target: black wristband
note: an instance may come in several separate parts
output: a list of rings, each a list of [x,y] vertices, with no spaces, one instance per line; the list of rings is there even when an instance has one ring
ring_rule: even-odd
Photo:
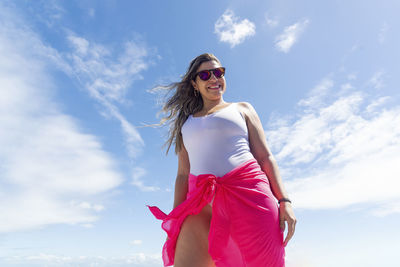
[[[286,198],[282,198],[278,200],[279,205],[281,202],[287,202],[292,203],[290,199]]]

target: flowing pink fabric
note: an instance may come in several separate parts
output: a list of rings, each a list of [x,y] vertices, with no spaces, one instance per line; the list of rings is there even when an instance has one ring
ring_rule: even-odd
[[[221,177],[217,177],[213,174],[189,175],[189,187],[186,200],[174,209],[167,215],[156,206],[148,206],[153,215],[158,219],[162,220],[162,227],[167,233],[169,238],[163,246],[162,255],[164,266],[170,266],[174,264],[174,258],[177,239],[184,219],[190,214],[198,214],[207,203],[215,196],[212,206],[212,215],[209,236],[209,253],[217,267],[261,267],[265,266],[272,267],[280,267],[285,266],[284,258],[285,254],[283,243],[283,233],[279,226],[279,213],[278,206],[271,191],[268,179],[254,158],[243,163]]]

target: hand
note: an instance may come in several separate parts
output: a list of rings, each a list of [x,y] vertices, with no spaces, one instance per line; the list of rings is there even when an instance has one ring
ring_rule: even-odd
[[[297,222],[294,213],[292,209],[291,203],[287,202],[281,202],[279,207],[280,225],[281,230],[284,231],[285,229],[285,221],[287,222],[288,226],[288,232],[284,241],[284,246],[288,245],[287,244],[294,234],[295,230],[295,226]]]

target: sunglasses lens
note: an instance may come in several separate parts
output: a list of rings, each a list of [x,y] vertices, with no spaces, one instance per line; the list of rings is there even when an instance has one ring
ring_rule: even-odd
[[[223,74],[223,70],[222,68],[218,68],[213,71],[214,74],[217,78],[221,78],[222,77],[224,73]]]
[[[199,78],[204,81],[208,80],[211,76],[211,73],[208,71],[202,71],[198,73]]]

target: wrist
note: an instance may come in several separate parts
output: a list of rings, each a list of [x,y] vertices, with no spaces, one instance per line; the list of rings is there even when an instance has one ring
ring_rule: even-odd
[[[280,204],[285,203],[283,204],[290,203],[291,204],[292,203],[290,199],[288,198],[282,197],[284,198],[279,199],[278,202]]]

